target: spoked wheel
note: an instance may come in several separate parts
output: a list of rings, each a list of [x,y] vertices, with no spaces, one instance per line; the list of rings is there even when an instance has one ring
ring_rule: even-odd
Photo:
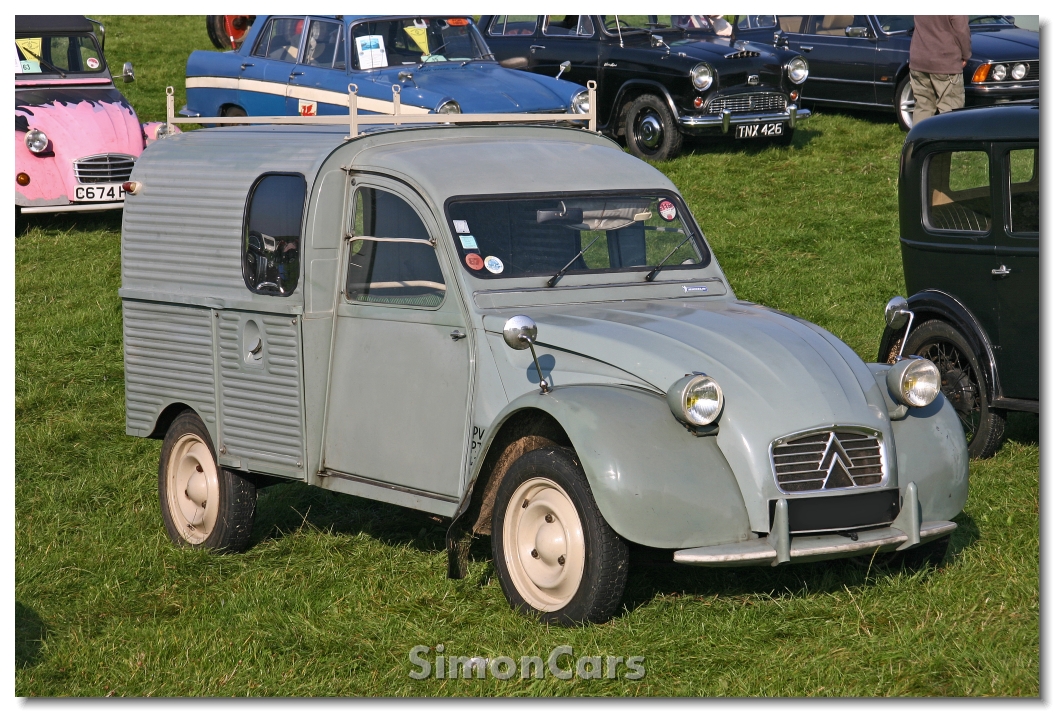
[[[238,474],[218,467],[208,432],[198,416],[191,411],[185,411],[174,420],[166,435],[162,449],[158,482],[160,503],[167,533],[175,544],[229,551],[243,551],[248,545],[256,502],[256,487]]]
[[[661,98],[648,94],[639,97],[632,102],[626,112],[626,143],[631,153],[640,158],[657,161],[669,160],[680,154],[683,146],[683,137],[669,108]]]
[[[909,76],[905,76],[896,86],[894,98],[894,107],[896,114],[898,124],[902,129],[906,131],[911,129],[913,125],[913,113],[915,105],[915,99],[913,93]]]
[[[932,320],[924,323],[910,334],[905,349],[905,353],[919,355],[932,361],[941,372],[941,391],[955,409],[963,427],[967,442],[970,458],[988,458],[997,451],[1003,440],[1005,425],[1005,413],[989,407],[985,378],[976,355],[959,332],[943,321]]]
[[[628,548],[604,520],[595,503],[581,467],[571,452],[562,448],[544,448],[525,454],[511,466],[498,489],[492,532],[492,550],[502,588],[511,605],[523,611],[538,614],[542,621],[567,625],[589,622],[603,622],[610,618],[621,601],[628,571]]]

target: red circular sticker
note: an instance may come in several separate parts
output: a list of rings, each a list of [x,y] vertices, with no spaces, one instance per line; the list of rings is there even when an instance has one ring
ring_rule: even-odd
[[[89,57],[86,61],[88,68],[92,69],[96,69],[101,65],[98,59],[93,57]]]
[[[660,216],[666,221],[672,221],[677,217],[676,208],[672,202],[668,200],[662,200],[658,206]]]
[[[484,266],[484,261],[480,255],[476,253],[470,253],[465,256],[465,262],[468,267],[474,270],[481,270]]]

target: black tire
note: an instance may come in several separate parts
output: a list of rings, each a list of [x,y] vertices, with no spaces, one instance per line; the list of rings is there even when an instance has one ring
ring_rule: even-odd
[[[221,15],[208,15],[206,18],[206,26],[208,34],[210,40],[217,49],[226,50],[232,49],[230,39],[226,32],[225,21],[225,16]]]
[[[908,131],[912,128],[913,124],[912,114],[915,102],[909,75],[905,75],[896,86],[893,101],[893,106],[898,124],[902,130]]]
[[[537,615],[542,622],[564,625],[605,622],[615,613],[622,599],[629,567],[628,545],[609,527],[598,509],[581,466],[572,450],[558,447],[546,447],[526,453],[512,464],[499,486],[495,501],[492,528],[492,552],[502,590],[512,607],[526,613]],[[556,572],[548,579],[544,578],[547,572]]]
[[[662,98],[649,94],[644,94],[632,101],[626,111],[625,126],[625,134],[626,144],[631,153],[639,158],[652,161],[663,161],[673,159],[682,152],[684,138],[670,109]]]
[[[252,530],[257,494],[254,484],[236,473],[218,466],[215,451],[208,431],[196,413],[188,409],[176,417],[170,426],[163,441],[158,476],[159,500],[166,531],[170,539],[177,545],[228,552],[243,551],[248,547]]]
[[[956,411],[963,426],[970,458],[987,458],[992,456],[1003,443],[1006,420],[1005,412],[989,406],[986,377],[977,357],[964,337],[954,328],[943,321],[934,319],[925,322],[908,335],[904,353],[918,355],[933,361],[941,373],[941,389]]]

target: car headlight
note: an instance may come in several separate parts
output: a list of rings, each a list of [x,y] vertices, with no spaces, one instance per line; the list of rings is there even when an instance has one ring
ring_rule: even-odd
[[[690,425],[701,426],[708,425],[718,418],[723,408],[723,394],[721,388],[713,378],[703,374],[692,374],[681,378],[671,386],[667,393],[667,400],[672,412],[677,419]]]
[[[453,100],[447,100],[439,106],[436,113],[445,114],[461,114],[461,109],[457,102]]]
[[[995,81],[1003,81],[1007,75],[1007,67],[1003,64],[997,64],[992,67],[991,74],[991,79]]]
[[[707,63],[702,63],[694,66],[690,73],[692,82],[695,88],[701,91],[707,89],[712,85],[714,77],[713,71]]]
[[[916,356],[909,356],[895,364],[887,373],[886,379],[888,388],[897,401],[910,407],[924,407],[930,405],[940,392],[941,376],[937,367],[930,360]]]
[[[30,129],[26,134],[24,139],[26,147],[34,154],[38,154],[43,152],[47,149],[49,142],[47,135],[42,131],[38,129]]]
[[[1020,80],[1024,78],[1028,72],[1029,66],[1023,63],[1019,63],[1014,65],[1010,75],[1016,80]]]
[[[588,90],[581,90],[572,97],[571,104],[571,113],[585,114],[590,111],[589,95]]]
[[[808,78],[809,72],[808,62],[802,56],[797,56],[790,60],[787,66],[787,71],[788,77],[793,84],[800,85]]]

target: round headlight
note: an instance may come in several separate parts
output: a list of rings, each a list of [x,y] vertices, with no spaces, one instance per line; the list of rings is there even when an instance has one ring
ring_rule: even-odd
[[[49,142],[47,135],[42,131],[38,129],[30,129],[26,134],[24,139],[26,147],[33,153],[38,154],[43,152],[47,149]]]
[[[445,114],[461,114],[461,109],[457,102],[453,100],[449,100],[441,104],[436,113]]]
[[[898,402],[913,407],[924,407],[930,405],[940,392],[941,378],[938,368],[929,360],[916,356],[910,356],[894,365],[887,373],[887,385]]]
[[[673,414],[682,422],[698,426],[708,425],[718,418],[723,408],[723,394],[721,388],[713,378],[700,374],[686,376],[673,384],[667,394],[667,400]]]
[[[582,90],[575,94],[571,101],[571,113],[585,114],[590,111],[589,97],[588,90]]]
[[[705,90],[711,86],[714,78],[713,71],[709,65],[704,62],[693,67],[690,73],[692,82],[696,89],[701,90]]]
[[[787,66],[787,72],[789,80],[797,85],[801,84],[808,78],[809,72],[808,62],[802,57],[798,56],[791,59]]]
[[[1001,64],[997,64],[992,68],[991,75],[991,79],[995,81],[1001,81],[1005,79],[1007,75],[1007,69],[1006,65]]]
[[[1028,65],[1023,63],[1019,63],[1014,65],[1010,75],[1016,80],[1022,80],[1026,75],[1028,71]]]

